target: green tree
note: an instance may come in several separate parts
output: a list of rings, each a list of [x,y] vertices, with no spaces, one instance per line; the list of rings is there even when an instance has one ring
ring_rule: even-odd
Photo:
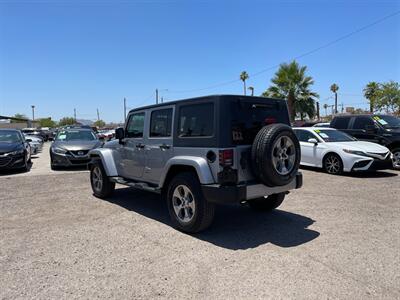
[[[28,118],[27,116],[23,114],[18,113],[13,116],[15,118],[23,119],[27,120]],[[11,119],[11,123],[19,123],[24,121],[12,120]]]
[[[54,121],[49,117],[50,118],[42,118],[38,120],[39,122],[40,127],[48,127],[52,128],[56,127],[56,122]]]
[[[379,96],[380,91],[380,87],[379,83],[375,82],[369,82],[365,87],[363,90],[365,99],[368,99],[370,106],[370,113],[373,113],[375,109],[376,105],[376,102]]]
[[[288,104],[290,118],[293,122],[297,114],[303,119],[307,114],[309,118],[313,118],[315,114],[315,100],[320,96],[316,93],[311,91],[310,88],[314,82],[311,76],[306,76],[307,66],[300,66],[295,60],[288,64],[281,64],[271,81],[272,84],[262,95],[266,97],[282,98],[287,100]]]
[[[105,126],[107,124],[102,120],[98,120],[94,122],[93,125],[94,126],[98,127],[100,128]]]
[[[60,118],[59,125],[59,126],[72,125],[74,125],[76,123],[74,118],[72,117],[65,117],[61,119]]]
[[[338,113],[337,108],[337,91],[339,90],[339,86],[338,85],[334,83],[334,85],[333,83],[330,87],[330,89],[335,95],[335,114],[337,114]]]
[[[383,110],[387,112],[388,113],[392,112],[393,113],[400,114],[400,85],[398,82],[392,81],[388,81],[390,82],[383,83],[380,85],[380,89],[377,96],[376,102],[376,106],[379,110]]]
[[[327,113],[327,108],[329,107],[328,104],[324,104],[323,107],[325,111],[325,116],[329,115]]]
[[[240,75],[240,80],[243,81],[244,89],[244,95],[246,95],[246,81],[249,77],[248,73],[246,71],[242,71]]]

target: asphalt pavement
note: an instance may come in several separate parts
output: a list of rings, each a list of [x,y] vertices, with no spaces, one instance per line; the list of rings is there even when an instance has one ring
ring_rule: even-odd
[[[138,299],[161,298],[234,299],[246,298],[377,299],[400,299],[400,172],[391,171],[360,175],[332,176],[310,169],[304,170],[304,187],[289,194],[280,208],[272,213],[257,213],[244,206],[219,206],[212,227],[204,233],[193,235],[184,234],[171,228],[166,206],[157,195],[118,186],[114,196],[106,201],[95,198],[91,191],[88,172],[84,170],[50,171],[47,143],[45,149],[33,162],[31,171],[26,173],[8,173],[0,175],[0,299],[10,299],[133,298]]]

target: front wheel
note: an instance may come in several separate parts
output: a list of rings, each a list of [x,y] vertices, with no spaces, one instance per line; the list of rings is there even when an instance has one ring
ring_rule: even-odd
[[[101,198],[103,199],[108,197],[111,196],[115,189],[115,183],[110,181],[101,163],[102,162],[95,162],[92,167],[90,171],[90,175],[91,185],[93,192],[96,197]]]
[[[263,197],[254,199],[248,201],[248,205],[253,209],[259,211],[270,211],[274,209],[275,209],[281,205],[285,197],[285,193],[280,193],[278,194],[274,194],[267,197]]]
[[[400,148],[399,148],[392,150],[393,160],[392,158],[393,162],[393,168],[397,170],[400,170]]]
[[[329,154],[324,158],[323,165],[324,170],[328,173],[334,175],[338,175],[342,173],[343,171],[343,163],[341,159],[337,154],[332,153],[330,154]]]
[[[167,204],[169,213],[174,227],[184,232],[191,233],[195,233],[204,230],[211,225],[214,217],[215,205],[209,202],[204,198],[199,181],[196,175],[190,172],[185,172],[175,176],[168,185],[167,196]]]

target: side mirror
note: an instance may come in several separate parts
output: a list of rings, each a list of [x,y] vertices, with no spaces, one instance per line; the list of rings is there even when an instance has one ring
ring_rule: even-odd
[[[365,132],[369,134],[373,134],[377,133],[378,129],[375,125],[366,125],[365,130],[367,131]]]
[[[315,138],[312,138],[308,139],[309,144],[310,143],[314,143],[312,144],[316,145],[318,144],[318,142]]]
[[[29,143],[33,141],[30,139],[25,139],[25,141]]]
[[[120,143],[122,143],[122,138],[123,140],[125,136],[124,129],[122,128],[117,128],[115,131],[115,138],[119,140]]]

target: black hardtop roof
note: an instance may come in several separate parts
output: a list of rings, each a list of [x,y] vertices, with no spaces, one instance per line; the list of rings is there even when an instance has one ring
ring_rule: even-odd
[[[263,100],[283,101],[287,101],[285,99],[269,98],[258,96],[233,95],[227,94],[218,94],[214,95],[210,95],[183,99],[165,102],[164,103],[156,104],[145,106],[135,108],[130,110],[129,113],[136,111],[149,109],[166,106],[173,105],[179,103],[179,104],[188,102],[199,102],[208,101],[213,98],[235,99],[241,99],[252,100],[250,99],[256,100],[254,99]]]

